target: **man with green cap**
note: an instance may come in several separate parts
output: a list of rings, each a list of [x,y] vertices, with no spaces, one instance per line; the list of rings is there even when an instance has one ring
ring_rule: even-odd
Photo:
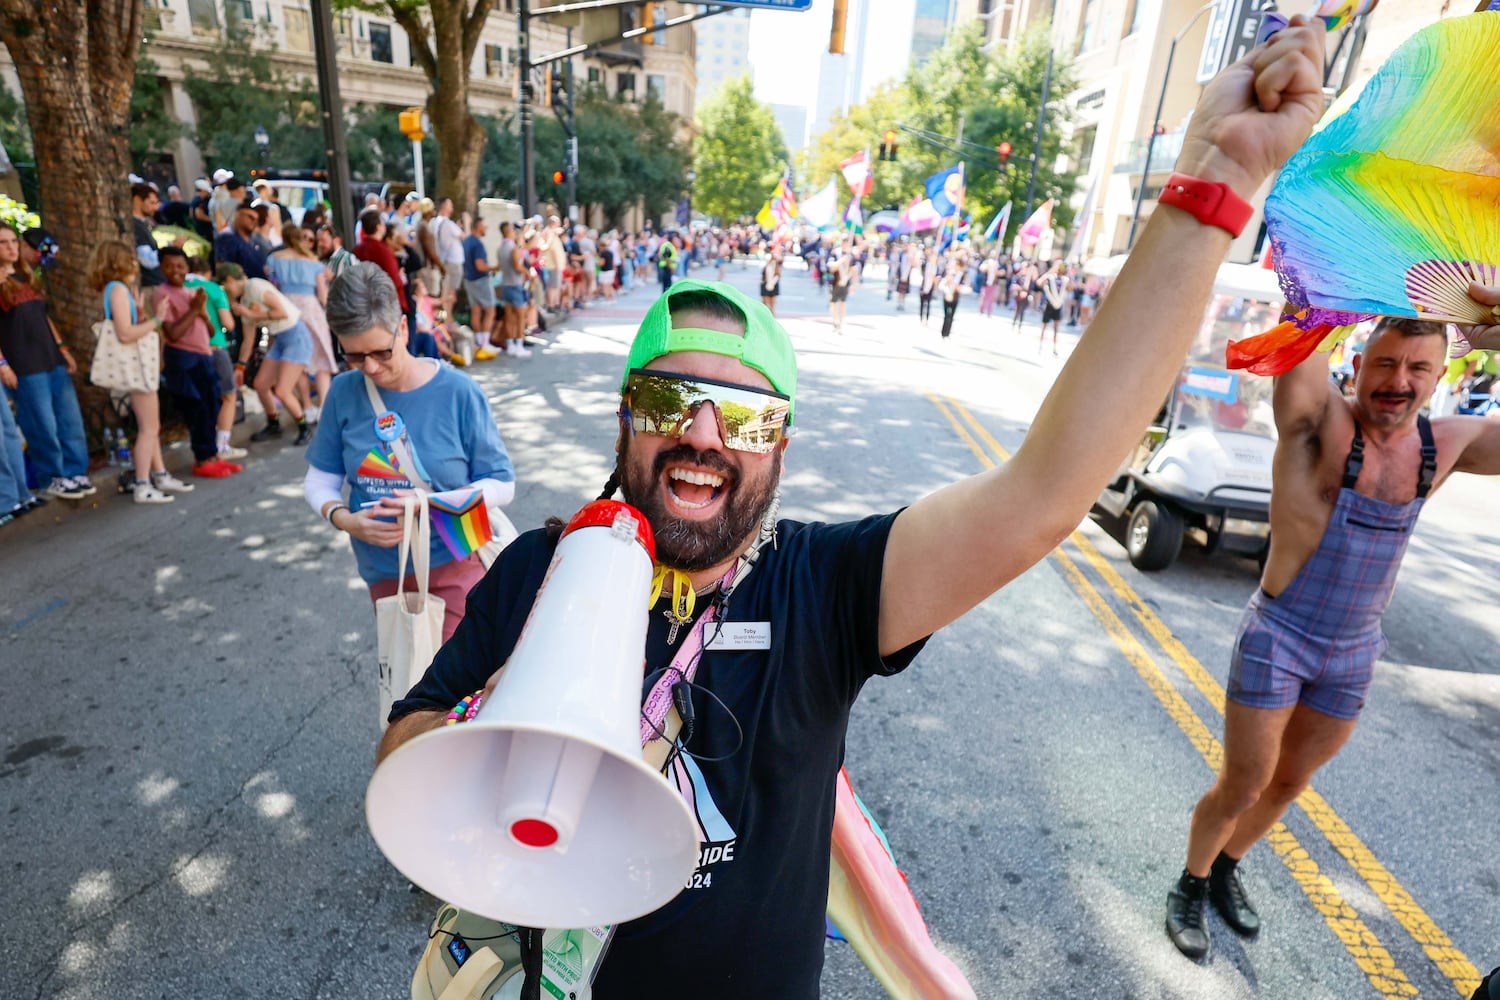
[[[776,520],[779,485],[797,412],[797,368],[789,337],[764,307],[727,285],[689,280],[674,283],[645,314],[622,375],[614,473],[605,488],[643,511],[655,534],[662,597],[650,611],[644,681],[668,680],[683,723],[664,771],[694,809],[703,845],[697,870],[677,898],[646,917],[617,926],[594,982],[592,1000],[673,997],[725,1000],[810,1000],[819,994],[837,777],[851,705],[867,679],[904,670],[935,630],[959,617],[1045,556],[1083,517],[1168,392],[1196,331],[1217,270],[1246,199],[1305,138],[1322,110],[1323,31],[1298,16],[1291,27],[1221,74],[1200,99],[1176,167],[1204,204],[1159,205],[1107,302],[1060,375],[1015,457],[1003,466],[954,483],[897,512],[834,525]],[[521,535],[469,595],[466,618],[420,682],[393,707],[380,755],[443,723],[454,704],[485,686],[516,644],[556,546],[557,526]],[[734,623],[733,642],[706,623]]]

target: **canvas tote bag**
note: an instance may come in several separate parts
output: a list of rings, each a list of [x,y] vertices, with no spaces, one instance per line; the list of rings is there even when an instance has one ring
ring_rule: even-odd
[[[445,601],[429,592],[430,536],[430,517],[426,494],[419,492],[404,498],[403,529],[398,558],[398,589],[395,595],[378,599],[375,603],[379,667],[379,722],[383,731],[393,702],[402,697],[423,675],[442,644]],[[416,590],[410,593],[405,590],[409,557],[416,577]]]

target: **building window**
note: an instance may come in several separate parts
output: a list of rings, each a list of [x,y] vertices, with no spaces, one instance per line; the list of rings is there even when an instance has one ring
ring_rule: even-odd
[[[601,70],[596,66],[589,66],[587,69],[587,82],[591,85],[599,85],[601,82]]]
[[[617,96],[633,100],[635,96],[635,75],[632,73],[619,73],[617,76]]]
[[[503,73],[505,58],[504,48],[498,45],[485,44],[485,76],[492,78],[500,77]]]
[[[376,22],[371,22],[369,26],[369,33],[371,57],[374,61],[390,64],[393,60],[391,30],[389,25]]]
[[[313,47],[309,11],[288,7],[283,9],[286,45],[289,50],[294,51],[311,52]]]
[[[216,5],[213,0],[189,0],[188,9],[191,27],[195,34],[217,34],[220,26],[220,22]]]
[[[664,24],[667,19],[665,7],[665,3],[658,3],[653,6],[653,24],[656,25]],[[667,40],[665,32],[655,32],[653,35],[653,44],[657,46],[664,46]]]
[[[1098,126],[1091,126],[1079,130],[1077,135],[1078,151],[1078,160],[1077,173],[1081,175],[1088,175],[1097,139]]]
[[[254,17],[251,0],[225,0],[225,18],[228,23],[245,22],[253,21]]]
[[[336,34],[342,36],[351,36],[353,32],[353,21],[351,15],[343,14],[333,16]]]
[[[666,83],[664,75],[654,74],[648,74],[646,78],[647,88],[648,94],[653,95],[660,102],[665,103],[665,96]]]
[[[1132,35],[1140,30],[1143,12],[1141,0],[1130,0],[1125,20],[1125,27],[1124,38]]]
[[[1089,52],[1097,43],[1097,23],[1099,11],[1098,0],[1085,0],[1083,8],[1078,40],[1077,53]]]

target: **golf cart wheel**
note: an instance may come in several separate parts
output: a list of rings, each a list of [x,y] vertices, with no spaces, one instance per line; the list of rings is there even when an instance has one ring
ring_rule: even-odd
[[[1167,505],[1144,500],[1131,511],[1126,531],[1126,550],[1131,563],[1139,570],[1150,572],[1165,569],[1173,563],[1180,552],[1184,535],[1183,519]]]

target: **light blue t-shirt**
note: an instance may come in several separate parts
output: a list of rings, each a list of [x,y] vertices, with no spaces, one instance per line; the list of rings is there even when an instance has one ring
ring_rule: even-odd
[[[515,473],[482,390],[470,377],[444,364],[426,385],[406,393],[379,389],[385,407],[399,415],[406,428],[407,442],[420,475],[436,493],[461,488],[479,479],[513,482]],[[306,457],[311,466],[321,471],[341,474],[350,487],[349,507],[358,512],[364,504],[413,486],[401,470],[391,446],[376,436],[375,415],[366,391],[362,371],[341,372],[333,379]],[[360,576],[368,583],[397,578],[398,547],[379,548],[351,538]],[[453,556],[434,531],[430,562],[433,567],[452,561]]]

